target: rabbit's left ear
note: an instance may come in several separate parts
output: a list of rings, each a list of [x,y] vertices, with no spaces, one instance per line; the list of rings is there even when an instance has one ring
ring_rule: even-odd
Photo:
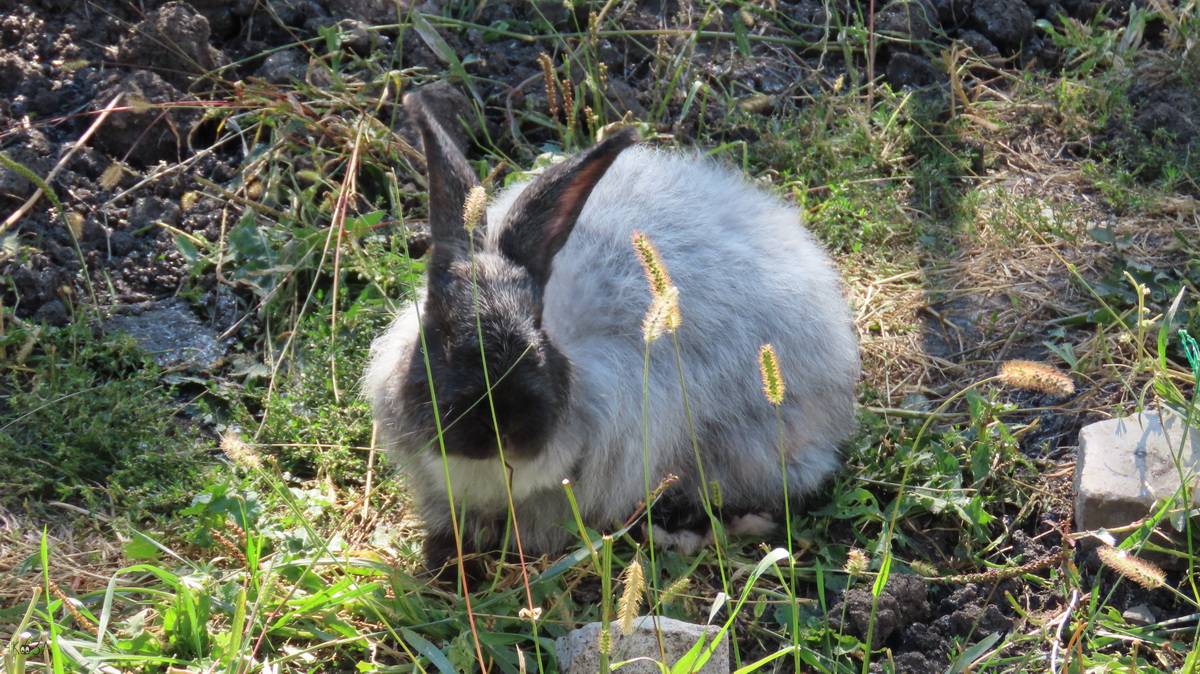
[[[501,252],[510,259],[526,268],[537,281],[543,285],[548,281],[552,259],[564,245],[593,189],[620,153],[640,139],[635,128],[627,127],[601,142],[549,169],[522,192],[508,213],[499,243]]]

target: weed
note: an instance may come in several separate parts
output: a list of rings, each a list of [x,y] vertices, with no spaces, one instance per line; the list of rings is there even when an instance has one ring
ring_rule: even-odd
[[[274,377],[274,385],[262,403],[268,411],[259,424],[247,426],[257,443],[272,448],[280,469],[300,479],[347,480],[358,483],[368,454],[360,449],[370,446],[370,425],[367,404],[357,389],[357,373],[363,371],[371,337],[384,328],[384,317],[351,310],[335,330],[331,330],[328,315],[309,315],[296,326],[300,332],[299,341],[309,346],[282,359]],[[331,371],[343,373],[344,383],[330,376]]]
[[[12,376],[0,391],[0,464],[4,465],[0,505],[16,508],[22,502],[56,499],[97,504],[109,500],[140,513],[175,507],[205,479],[206,452],[186,426],[187,422],[174,420],[181,404],[172,387],[161,384],[159,371],[131,341],[113,337],[99,338],[84,324],[62,330],[22,324],[0,337],[5,347],[16,350],[15,359],[2,364]]]

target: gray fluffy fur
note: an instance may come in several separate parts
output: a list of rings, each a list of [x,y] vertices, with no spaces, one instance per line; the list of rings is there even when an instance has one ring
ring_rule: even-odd
[[[726,511],[782,513],[784,488],[775,408],[764,398],[757,360],[761,344],[774,345],[788,390],[781,408],[789,495],[795,499],[816,489],[840,464],[839,445],[852,429],[859,362],[857,342],[838,276],[812,236],[803,228],[798,210],[711,161],[636,146],[621,153],[594,188],[554,265],[544,292],[543,331],[570,363],[569,391],[547,443],[538,452],[506,457],[512,471],[512,492],[524,551],[532,555],[560,552],[572,538],[559,524],[571,516],[562,481],[569,477],[586,525],[604,531],[620,526],[666,473],[682,478],[669,492],[700,511],[699,478],[671,336],[663,336],[650,345],[648,440],[643,435],[643,320],[652,298],[631,243],[631,232],[642,231],[655,243],[678,289],[682,322],[677,334],[695,434],[708,481],[719,481]],[[425,374],[420,355],[422,320],[430,310],[422,295],[373,345],[365,383],[383,443],[394,462],[405,469],[431,536],[452,534],[445,469],[474,545],[498,546],[509,508],[500,458],[468,458],[447,446],[446,468],[432,427],[412,427],[410,408],[431,402],[404,398],[404,381]],[[488,206],[486,230],[476,250],[477,274],[486,275],[490,266],[506,267],[498,243],[509,211],[530,182],[507,189]],[[515,300],[484,312],[485,351],[497,313],[511,313],[513,322],[528,327],[530,319]],[[649,476],[644,473],[643,446],[648,446]],[[430,207],[462,210],[461,202]],[[470,265],[460,261],[454,268],[459,274]]]

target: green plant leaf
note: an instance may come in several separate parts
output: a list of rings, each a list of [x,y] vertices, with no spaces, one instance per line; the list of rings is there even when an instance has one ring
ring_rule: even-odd
[[[403,638],[419,653],[426,658],[443,674],[458,674],[456,669],[442,651],[425,639],[410,629],[401,629],[400,632]]]

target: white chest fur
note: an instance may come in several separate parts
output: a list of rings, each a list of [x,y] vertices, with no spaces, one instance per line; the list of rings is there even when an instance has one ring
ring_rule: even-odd
[[[567,467],[548,453],[531,460],[523,460],[509,457],[507,464],[498,457],[484,460],[447,456],[423,454],[420,459],[422,470],[433,484],[439,484],[444,493],[446,484],[450,484],[455,503],[467,503],[471,507],[490,511],[507,510],[509,499],[507,485],[511,484],[513,501],[521,502],[540,490],[562,491],[562,480],[568,477]]]

